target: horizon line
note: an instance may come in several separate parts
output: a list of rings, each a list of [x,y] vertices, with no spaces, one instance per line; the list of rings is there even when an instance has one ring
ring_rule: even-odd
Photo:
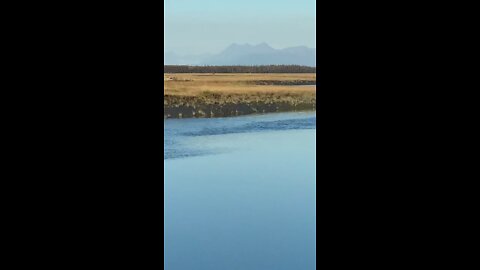
[[[202,53],[186,54],[180,54],[172,50],[167,51],[165,50],[164,49],[164,53],[173,53],[179,55],[187,56],[188,55],[195,55],[210,54],[214,54],[219,53],[224,51],[228,48],[235,45],[242,46],[251,46],[256,47],[262,45],[266,45],[271,48],[277,50],[282,50],[292,48],[304,47],[310,49],[315,49],[316,51],[316,47],[310,47],[306,45],[299,45],[291,46],[280,48],[275,48],[270,45],[266,42],[262,42],[257,44],[246,43],[242,43],[234,42],[227,46],[223,49],[218,52],[206,52]]]

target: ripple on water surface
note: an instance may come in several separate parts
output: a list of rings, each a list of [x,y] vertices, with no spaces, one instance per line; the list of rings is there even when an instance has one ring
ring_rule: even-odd
[[[273,114],[227,118],[191,119],[174,119],[164,120],[164,159],[170,159],[191,157],[218,153],[220,149],[210,150],[206,147],[199,148],[191,147],[196,144],[191,141],[197,138],[202,137],[233,134],[291,130],[312,129],[316,129],[316,118],[315,113],[281,113],[277,114]]]

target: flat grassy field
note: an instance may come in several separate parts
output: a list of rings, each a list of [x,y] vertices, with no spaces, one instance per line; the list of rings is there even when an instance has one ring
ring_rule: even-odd
[[[261,112],[287,111],[315,109],[316,97],[316,74],[164,74],[164,117],[202,117],[231,116]]]
[[[266,93],[284,94],[286,93],[311,95],[316,93],[316,86],[306,86],[297,84],[314,85],[316,81],[316,74],[164,74],[164,95],[197,96],[207,93],[226,94],[245,94],[254,95]]]

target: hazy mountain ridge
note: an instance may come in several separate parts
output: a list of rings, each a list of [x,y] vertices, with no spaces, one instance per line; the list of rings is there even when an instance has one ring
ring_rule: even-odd
[[[219,54],[213,55],[208,54],[200,55],[181,56],[171,52],[164,54],[165,58],[164,65],[289,65],[316,66],[316,49],[310,48],[303,46],[293,47],[282,49],[275,49],[264,43],[256,45],[244,44],[245,45],[232,44]]]

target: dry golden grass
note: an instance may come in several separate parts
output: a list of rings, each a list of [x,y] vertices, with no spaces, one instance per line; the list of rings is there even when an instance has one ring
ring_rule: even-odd
[[[220,117],[235,116],[256,113],[262,113],[288,111],[316,110],[316,86],[301,86],[297,84],[316,84],[316,74],[164,74],[164,117],[169,118],[200,117]]]
[[[282,95],[291,94],[296,95],[315,96],[316,90],[316,86],[299,86],[277,85],[255,85],[255,81],[316,81],[316,74],[164,74],[164,95],[173,96],[187,96],[194,97],[206,94],[231,95],[253,96],[269,94]]]

